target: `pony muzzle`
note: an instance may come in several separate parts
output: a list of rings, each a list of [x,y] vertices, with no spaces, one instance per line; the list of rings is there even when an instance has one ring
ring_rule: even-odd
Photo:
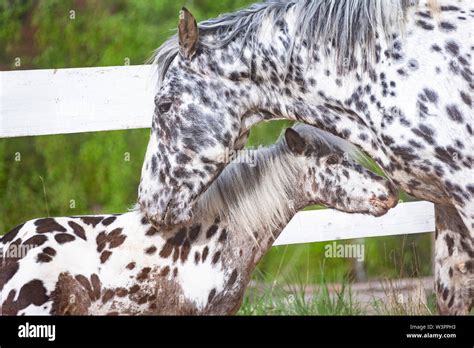
[[[370,200],[369,199],[371,205],[375,207],[380,208],[387,210],[388,210],[395,207],[398,203],[399,199],[398,192],[395,187],[391,184],[389,184],[388,191],[388,195],[382,195],[376,196],[374,193]]]

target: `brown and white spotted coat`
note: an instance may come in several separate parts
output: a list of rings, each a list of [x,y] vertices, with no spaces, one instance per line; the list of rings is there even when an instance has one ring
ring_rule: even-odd
[[[117,215],[47,218],[31,220],[7,233],[0,242],[3,254],[0,270],[0,308],[3,315],[43,314],[58,315],[89,315],[214,314],[233,314],[238,310],[253,269],[297,210],[310,204],[321,203],[345,211],[381,215],[397,203],[397,195],[390,182],[369,172],[345,155],[336,138],[309,126],[299,126],[288,130],[280,142],[268,149],[260,149],[254,167],[244,163],[234,163],[228,166],[205,195],[192,223],[169,230],[159,230],[151,225],[140,210]],[[226,214],[226,208],[238,213]]]

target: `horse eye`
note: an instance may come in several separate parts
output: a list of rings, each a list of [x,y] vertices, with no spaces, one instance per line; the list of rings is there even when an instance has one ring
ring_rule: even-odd
[[[339,163],[339,157],[336,155],[331,155],[327,158],[326,163],[326,164],[331,165],[333,165]]]
[[[163,102],[158,105],[159,112],[162,114],[168,112],[170,110],[172,103],[168,101],[167,102]]]

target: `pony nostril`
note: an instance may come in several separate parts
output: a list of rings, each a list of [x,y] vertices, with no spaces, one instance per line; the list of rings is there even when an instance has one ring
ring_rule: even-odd
[[[398,202],[398,197],[397,195],[393,195],[381,194],[380,195],[372,194],[372,196],[369,201],[372,206],[386,210],[390,209],[396,206]]]

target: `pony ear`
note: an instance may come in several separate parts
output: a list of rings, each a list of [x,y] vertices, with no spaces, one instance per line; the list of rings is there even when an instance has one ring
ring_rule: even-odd
[[[191,13],[184,7],[183,7],[179,14],[178,34],[179,40],[179,49],[180,53],[184,58],[188,59],[192,59],[197,50],[199,38],[199,33],[197,24],[195,19]]]
[[[234,145],[234,148],[239,150],[243,148],[245,145],[247,141],[249,136],[250,130],[249,130],[243,134],[239,136]]]
[[[306,143],[303,137],[295,130],[291,128],[287,128],[285,132],[285,139],[288,146],[291,151],[296,154],[302,154],[304,151],[306,147]]]

